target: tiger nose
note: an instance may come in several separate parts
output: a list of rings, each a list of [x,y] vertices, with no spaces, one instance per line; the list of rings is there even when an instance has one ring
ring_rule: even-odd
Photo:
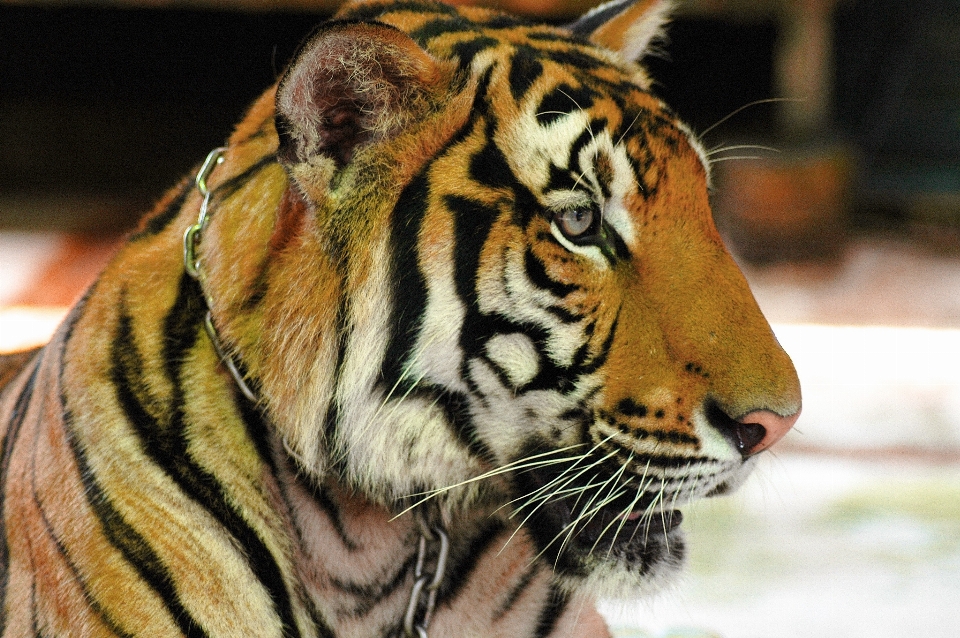
[[[790,415],[782,416],[765,409],[752,411],[736,419],[727,416],[719,406],[711,402],[706,409],[707,418],[737,449],[745,457],[756,454],[770,447],[785,436],[794,425],[800,416],[800,409]]]
[[[740,424],[738,429],[753,433],[749,436],[745,436],[739,449],[746,456],[756,454],[770,447],[785,436],[794,425],[800,416],[800,410],[789,416],[781,416],[769,410],[758,410],[749,413],[735,420]]]

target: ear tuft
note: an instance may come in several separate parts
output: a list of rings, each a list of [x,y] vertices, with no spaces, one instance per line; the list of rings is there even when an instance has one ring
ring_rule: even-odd
[[[650,52],[656,42],[664,37],[665,27],[669,20],[669,14],[673,4],[668,0],[612,0],[595,8],[567,27],[572,33],[588,39],[593,43],[618,52],[624,59],[638,61]]]
[[[287,164],[309,161],[318,155],[330,156],[339,167],[349,163],[359,148],[368,143],[391,136],[401,129],[412,115],[420,111],[427,90],[438,78],[436,62],[409,37],[393,27],[376,23],[333,22],[322,26],[301,48],[280,82],[276,99],[277,127],[280,140],[278,157]]]

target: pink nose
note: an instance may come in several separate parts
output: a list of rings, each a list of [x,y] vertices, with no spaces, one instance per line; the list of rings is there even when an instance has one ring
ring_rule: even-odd
[[[737,419],[744,430],[752,430],[759,434],[759,427],[764,431],[762,438],[756,436],[747,449],[743,451],[746,456],[758,453],[770,447],[785,436],[788,431],[793,427],[800,415],[800,411],[788,416],[781,416],[769,410],[758,410],[747,414]]]

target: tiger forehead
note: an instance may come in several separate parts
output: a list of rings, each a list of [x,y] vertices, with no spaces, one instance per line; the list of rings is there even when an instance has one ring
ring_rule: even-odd
[[[670,157],[687,156],[708,171],[705,156],[692,132],[655,95],[633,85],[614,86],[562,69],[544,79],[527,77],[520,81],[517,73],[509,72],[509,87],[521,116],[517,118],[500,118],[500,126],[517,131],[511,138],[523,142],[513,148],[521,155],[537,154],[551,164],[548,189],[566,188],[581,191],[586,185],[584,178],[589,167],[605,199],[609,196],[613,182],[625,178],[633,180],[642,196],[654,194],[663,174],[663,163]],[[518,89],[521,84],[538,82],[538,90]],[[492,99],[501,100],[506,91],[498,91]],[[494,105],[493,111],[506,111]]]
[[[574,56],[569,50],[558,56],[552,51],[522,45],[512,48],[509,58],[509,70],[504,73],[510,94],[520,109],[529,115],[531,110],[541,127],[549,130],[563,117],[580,111],[586,113],[586,120],[592,139],[605,128],[613,145],[623,145],[629,156],[647,162],[651,152],[674,154],[694,150],[706,168],[705,157],[694,135],[669,108],[644,85],[638,83],[632,69],[594,57],[592,64],[584,64],[576,55],[593,56],[590,47],[585,47]]]
[[[560,28],[534,23],[475,7],[453,7],[415,2],[374,2],[354,6],[343,18],[383,22],[401,29],[437,59],[452,61],[459,70],[461,81],[471,77],[480,80],[491,71],[499,87],[486,97],[501,102],[500,106],[491,104],[501,127],[517,121],[516,115],[533,116],[539,126],[532,128],[520,125],[525,132],[541,131],[544,135],[539,141],[522,136],[523,140],[553,156],[561,152],[560,147],[570,145],[570,160],[578,145],[591,146],[591,157],[583,160],[593,163],[602,188],[615,177],[600,147],[584,142],[584,137],[558,135],[553,125],[566,116],[580,111],[586,113],[586,137],[595,137],[600,130],[605,130],[610,144],[620,147],[628,159],[640,193],[653,193],[662,173],[654,166],[665,156],[694,151],[709,178],[709,165],[696,139],[667,106],[650,92],[649,82],[641,67]],[[508,108],[501,107],[505,98],[514,105]],[[562,169],[579,168],[569,164]]]

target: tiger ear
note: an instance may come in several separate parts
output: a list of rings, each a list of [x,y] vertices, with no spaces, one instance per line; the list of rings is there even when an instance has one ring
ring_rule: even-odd
[[[652,43],[664,36],[664,28],[668,22],[671,3],[667,0],[612,0],[595,8],[567,27],[572,33],[588,39],[593,43],[619,52],[622,57],[628,60],[638,61],[650,52]]]
[[[290,164],[309,161],[320,155],[330,157],[339,168],[348,163],[359,148],[369,143],[392,136],[402,128],[411,114],[417,111],[427,88],[436,81],[438,74],[436,62],[409,37],[393,27],[375,23],[334,22],[323,26],[303,45],[279,83],[276,99],[277,128],[279,139],[278,156],[282,162]]]

